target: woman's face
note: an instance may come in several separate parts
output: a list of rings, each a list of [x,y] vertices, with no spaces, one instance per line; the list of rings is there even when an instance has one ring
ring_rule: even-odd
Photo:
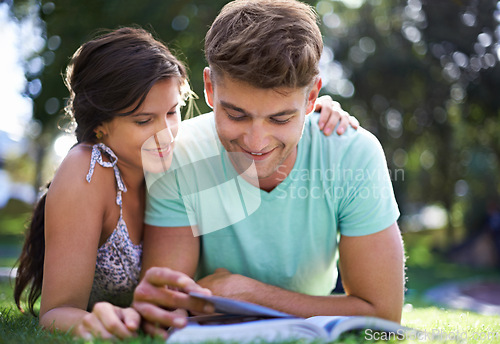
[[[103,124],[96,129],[103,132],[104,136],[102,142],[111,148],[118,157],[118,164],[121,168],[128,167],[140,169],[148,172],[159,173],[169,168],[172,160],[172,152],[180,121],[180,105],[181,101],[178,78],[171,78],[166,80],[158,81],[150,90],[141,106],[133,114],[126,116],[116,116],[109,122]],[[133,109],[137,105],[135,104],[128,109],[124,109],[124,113]]]

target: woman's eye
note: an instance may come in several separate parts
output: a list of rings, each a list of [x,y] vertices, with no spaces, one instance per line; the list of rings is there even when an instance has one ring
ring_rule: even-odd
[[[140,121],[137,121],[135,122],[139,125],[144,125],[150,122],[150,119],[146,120]]]

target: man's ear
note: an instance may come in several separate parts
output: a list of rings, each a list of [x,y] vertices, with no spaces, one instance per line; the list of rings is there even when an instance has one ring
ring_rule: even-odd
[[[322,81],[321,77],[318,76],[315,80],[312,88],[307,96],[307,105],[306,114],[313,112],[315,107],[315,103],[319,95],[320,90],[322,86]]]
[[[208,106],[212,108],[214,103],[213,100],[213,95],[214,87],[210,74],[210,69],[209,67],[205,67],[203,73],[204,85],[204,89],[205,99]]]

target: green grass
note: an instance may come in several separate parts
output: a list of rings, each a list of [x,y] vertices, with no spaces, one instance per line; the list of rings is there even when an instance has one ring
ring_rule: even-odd
[[[22,314],[17,308],[14,303],[12,293],[12,283],[4,279],[0,281],[0,344],[9,343],[38,343],[89,343],[81,339],[74,339],[71,335],[60,332],[52,332],[46,331],[38,326],[38,319],[29,314]],[[165,343],[161,338],[152,338],[142,334],[136,338],[132,338],[127,340],[119,341],[121,343],[149,343],[154,344]],[[118,341],[95,340],[94,343],[115,343]]]
[[[408,270],[408,275],[406,303],[403,314],[403,325],[424,331],[422,338],[408,338],[402,341],[395,340],[383,341],[370,341],[370,343],[457,343],[456,338],[463,339],[468,343],[500,343],[500,316],[486,316],[467,311],[449,310],[430,304],[424,297],[424,291],[443,282],[468,280],[480,278],[500,280],[499,270],[487,269],[474,269],[441,262],[433,255],[424,260],[416,260],[420,255],[414,252],[408,262],[411,266]],[[52,333],[41,329],[38,325],[38,319],[29,315],[25,315],[18,311],[13,300],[11,283],[4,279],[0,283],[0,343],[84,343],[84,340],[74,340],[71,335],[60,333]],[[26,217],[26,209],[14,203],[10,210],[16,210],[18,217],[6,214],[5,209],[0,212],[0,267],[12,267],[17,259],[20,251],[23,240],[22,230]],[[365,338],[371,338],[365,333],[349,333],[341,337],[336,343],[352,344],[366,342]],[[141,333],[137,338],[114,342],[127,343],[165,343],[162,339],[149,337]],[[94,343],[109,343],[109,341],[95,340]]]
[[[457,343],[456,339],[462,339],[469,343],[500,343],[500,317],[496,316],[485,316],[470,312],[454,310],[448,310],[431,306],[431,307],[414,308],[411,310],[405,310],[402,323],[407,326],[418,329],[423,332],[421,339],[428,339],[424,342],[435,343]],[[423,342],[425,340],[407,340],[403,343]]]
[[[0,267],[13,267],[15,264],[16,266],[17,258],[9,257],[0,257]]]
[[[32,206],[20,201],[13,199],[11,199],[4,208],[0,208],[0,236],[2,236],[2,243],[9,236],[13,237],[17,237],[17,240],[22,239],[23,234],[31,216],[33,210]]]
[[[10,200],[8,204],[4,208],[0,208],[0,267],[10,267],[14,266],[21,252],[22,246],[24,242],[24,234],[27,222],[31,215],[32,207],[22,202],[15,200]]]
[[[420,295],[413,295],[408,298],[407,302],[422,305],[417,307],[407,303],[403,313],[403,325],[425,331],[426,337],[417,338],[409,337],[402,341],[394,340],[377,342],[382,343],[456,343],[455,338],[467,339],[467,343],[500,343],[500,316],[487,316],[465,311],[449,310],[425,304]],[[62,333],[50,333],[39,328],[37,319],[29,315],[23,315],[17,310],[12,299],[12,284],[3,279],[0,283],[0,343],[84,343],[84,340],[75,340],[69,335]],[[335,343],[346,343],[353,344],[367,341],[365,339],[375,338],[375,333],[370,334],[360,333],[354,334],[350,333],[343,336]],[[114,341],[122,343],[163,343],[163,339],[151,338],[142,334],[135,338],[123,341]],[[95,343],[107,343],[110,341],[96,340]],[[368,341],[373,344],[378,341]],[[490,339],[486,339],[489,333]],[[416,276],[423,272],[419,271]],[[497,338],[493,337],[496,332]],[[410,278],[414,276],[410,273]]]
[[[456,338],[461,339],[468,343],[500,343],[500,316],[486,316],[467,311],[449,310],[430,304],[424,298],[425,290],[442,283],[454,280],[460,281],[480,278],[500,280],[499,270],[489,269],[474,269],[441,262],[431,252],[430,248],[441,239],[433,232],[425,235],[406,235],[405,239],[410,267],[408,271],[407,294],[402,323],[407,326],[424,331],[422,338],[408,338],[403,341],[389,340],[378,343],[457,343]],[[74,340],[71,335],[60,333],[52,333],[41,329],[38,325],[38,318],[22,314],[16,307],[13,300],[11,283],[0,279],[0,343],[84,343],[84,340]],[[32,207],[12,199],[7,206],[0,210],[0,267],[12,267],[18,258],[24,238],[23,234],[32,210]],[[366,334],[361,333],[353,334],[343,335],[338,342],[352,344],[365,342]],[[162,339],[148,337],[141,333],[137,338],[121,341],[123,343],[165,343]],[[96,340],[95,343],[108,343],[108,341]]]

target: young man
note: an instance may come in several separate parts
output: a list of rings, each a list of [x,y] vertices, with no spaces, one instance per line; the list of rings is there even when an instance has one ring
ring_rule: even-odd
[[[297,0],[236,0],[225,6],[206,35],[205,52],[209,66],[204,72],[206,99],[214,111],[189,121],[179,132],[190,132],[184,150],[177,144],[179,168],[191,165],[191,169],[179,169],[173,176],[174,183],[150,184],[144,244],[143,267],[168,267],[194,277],[197,268],[198,285],[211,290],[213,294],[250,301],[298,316],[327,315],[369,315],[400,321],[404,286],[404,257],[401,236],[396,221],[399,215],[382,148],[376,138],[365,130],[349,130],[343,135],[323,136],[318,129],[318,117],[311,114],[321,88],[318,66],[323,45],[314,10]],[[206,305],[182,293],[196,287],[192,281],[167,269],[157,269],[148,272],[136,291],[134,306],[148,321],[168,326],[182,326],[184,318],[164,309],[183,308],[200,312]],[[346,295],[330,295],[337,276],[337,256]],[[164,196],[175,183],[178,198]]]

